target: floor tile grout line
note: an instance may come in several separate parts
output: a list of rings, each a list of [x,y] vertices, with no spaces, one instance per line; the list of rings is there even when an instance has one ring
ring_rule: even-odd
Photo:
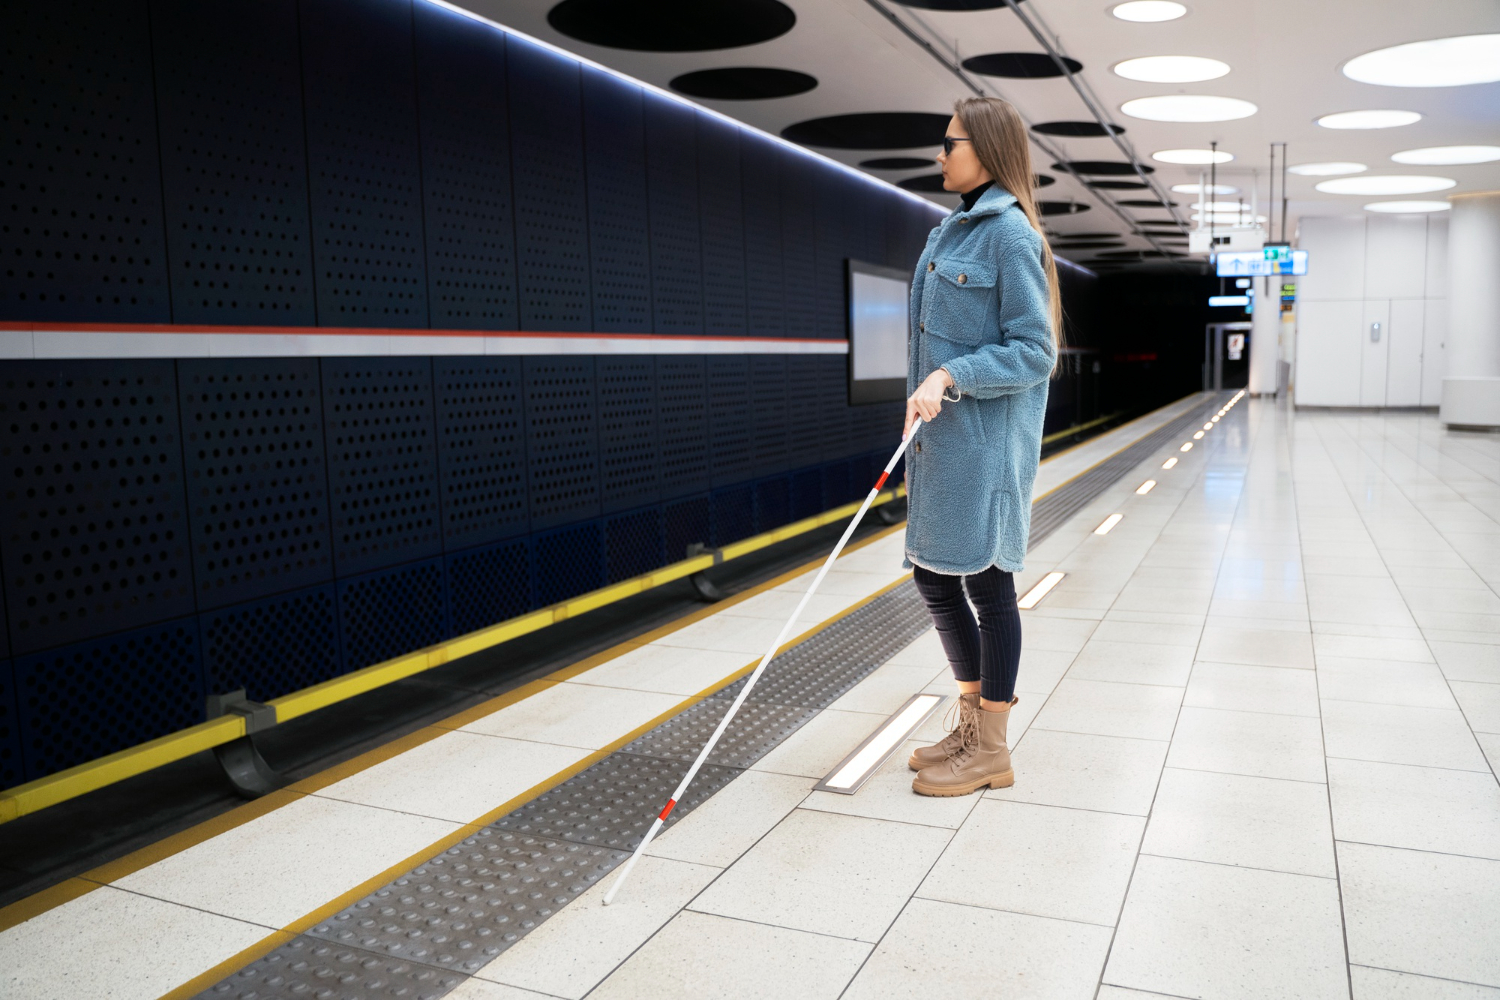
[[[1424,973],[1373,965],[1366,963],[1351,963],[1351,967],[1357,967],[1370,969],[1442,982],[1449,982],[1475,986],[1492,991],[1498,988],[1496,983],[1483,983],[1469,980],[1455,979],[1451,977],[1436,976],[1429,973]]]
[[[1142,850],[1140,856],[1198,864],[1210,865],[1221,868],[1246,871],[1256,871],[1301,878],[1315,878],[1327,882],[1337,881],[1334,875],[1320,875],[1304,871],[1293,871],[1282,868],[1274,868],[1261,865],[1247,865],[1196,857],[1188,857]]]
[[[1402,851],[1415,854],[1422,854],[1461,858],[1479,861],[1500,862],[1500,856],[1493,856],[1475,855],[1452,851],[1443,851],[1393,844],[1383,844],[1367,841],[1349,839],[1335,836],[1334,843],[1377,848],[1384,850]]]

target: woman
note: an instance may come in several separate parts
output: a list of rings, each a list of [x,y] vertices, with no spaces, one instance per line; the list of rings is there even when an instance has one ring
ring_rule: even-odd
[[[1004,100],[973,98],[957,101],[940,156],[945,190],[961,192],[962,204],[931,233],[917,267],[912,288],[906,431],[920,418],[925,422],[906,457],[909,500],[906,552],[918,589],[931,614],[959,688],[957,725],[941,743],[916,750],[910,758],[916,793],[945,796],[967,794],[984,786],[1007,787],[1015,781],[1005,736],[1020,656],[1021,627],[1012,574],[1021,570],[1028,539],[1031,491],[1038,464],[1049,377],[1057,359],[1061,320],[1057,272],[1037,214],[1026,129],[1014,107]],[[964,592],[978,611],[977,623]]]

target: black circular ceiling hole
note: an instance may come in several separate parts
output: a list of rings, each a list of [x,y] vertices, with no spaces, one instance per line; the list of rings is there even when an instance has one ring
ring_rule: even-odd
[[[973,11],[998,9],[1006,6],[1004,0],[897,0],[904,6],[933,10],[956,11]]]
[[[897,182],[898,186],[909,191],[927,193],[938,193],[957,194],[944,190],[941,172],[916,176],[905,178]]]
[[[549,11],[547,19],[550,26],[564,35],[590,44],[626,50],[664,52],[708,51],[762,43],[788,33],[797,21],[793,10],[778,0],[717,0],[709,5],[698,0],[564,0]]]
[[[696,71],[680,75],[670,81],[671,88],[681,93],[698,98],[725,100],[759,100],[786,97],[808,92],[817,87],[819,81],[811,75],[791,70],[763,67],[725,67]]]
[[[859,166],[869,169],[896,170],[914,169],[933,166],[933,160],[915,157],[886,157],[861,161]]]
[[[803,145],[847,149],[869,149],[908,148],[939,145],[944,137],[951,115],[919,112],[876,112],[847,114],[806,120],[786,127],[780,132],[783,138]]]
[[[1106,190],[1133,190],[1146,189],[1150,186],[1146,182],[1117,180],[1097,180],[1085,182],[1092,188]]]
[[[1137,173],[1136,169],[1132,164],[1122,161],[1100,161],[1085,160],[1054,164],[1053,168],[1059,170],[1071,170],[1076,173],[1087,175],[1133,175]],[[1154,173],[1156,169],[1148,165],[1142,165],[1140,169],[1147,174]]]
[[[1053,248],[1059,250],[1075,250],[1105,248],[1115,248],[1124,247],[1124,243],[1117,241],[1083,241],[1070,243],[1056,242],[1052,244]]]
[[[1122,206],[1153,208],[1166,208],[1167,205],[1157,200],[1143,199],[1133,199],[1131,200],[1121,200],[1116,203]]]
[[[1097,256],[1110,259],[1130,259],[1161,258],[1186,256],[1180,252],[1151,250],[1115,250],[1113,251],[1101,251]]]
[[[1103,137],[1108,135],[1104,126],[1094,121],[1054,121],[1039,123],[1031,127],[1033,131],[1041,134],[1071,137]],[[1127,129],[1117,125],[1111,125],[1109,130],[1116,134],[1123,134]]]
[[[1066,75],[1051,56],[1045,53],[1023,52],[1001,52],[972,56],[962,62],[963,69],[980,75],[1005,78],[1036,79],[1059,77]],[[1082,63],[1063,56],[1063,60],[1072,74],[1082,70]]]
[[[1038,201],[1038,212],[1043,216],[1069,215],[1082,213],[1090,210],[1091,206],[1083,203],[1054,201]]]
[[[1056,183],[1056,179],[1050,175],[1042,174],[1034,174],[1034,187],[1039,188],[1048,186]]]
[[[1121,238],[1120,234],[1111,232],[1083,232],[1081,233],[1069,233],[1057,234],[1055,238],[1061,240],[1077,239],[1088,240],[1099,240],[1104,239],[1115,240]]]

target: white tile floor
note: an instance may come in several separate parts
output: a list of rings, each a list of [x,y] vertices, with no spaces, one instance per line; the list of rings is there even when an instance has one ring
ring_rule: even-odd
[[[1500,499],[1500,436],[1446,434],[1432,416],[1297,413],[1245,399],[1188,454],[1171,442],[1032,552],[1020,588],[1059,568],[1070,575],[1024,622],[1025,650],[1011,727],[1017,785],[957,799],[912,795],[903,750],[852,797],[810,789],[911,692],[948,689],[943,652],[929,632],[659,839],[613,908],[602,908],[603,882],[450,995],[460,1000],[751,997],[859,998],[920,996],[1140,1000],[1156,997],[1500,1000]],[[0,934],[0,995],[151,998],[245,947],[753,660],[808,581],[800,578],[621,656]],[[900,578],[900,533],[855,552],[831,574],[801,630]],[[1039,493],[1170,418],[1170,410],[1043,466]],[[53,958],[60,947],[90,948],[99,961],[73,971]],[[1113,511],[1125,519],[1105,537],[1091,530]],[[1146,497],[1132,492],[1148,476],[1159,483]]]
[[[1070,576],[1024,623],[1026,647],[1012,732],[1017,785],[959,800],[911,795],[903,750],[854,797],[804,791],[910,692],[945,689],[942,650],[929,632],[732,785],[661,839],[653,852],[720,872],[664,924],[638,884],[614,905],[641,908],[641,927],[625,921],[608,954],[630,954],[585,994],[544,985],[506,955],[480,975],[499,984],[593,998],[926,996],[1138,1000],[1156,997],[1500,1000],[1500,685],[1500,437],[1446,434],[1432,416],[1296,413],[1245,399],[1189,454],[1167,446],[1032,553],[1021,586],[1056,568]],[[1112,511],[1126,517],[1107,537],[1090,533]],[[557,960],[570,969],[572,942],[558,942]],[[1148,476],[1159,485],[1144,498],[1132,492]]]

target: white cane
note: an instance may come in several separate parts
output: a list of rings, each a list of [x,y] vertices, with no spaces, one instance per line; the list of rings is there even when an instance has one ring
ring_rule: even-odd
[[[630,874],[637,860],[655,837],[742,705],[844,547],[862,518],[876,498],[922,422],[920,416],[887,463],[875,484],[796,607],[700,752],[605,896],[604,904],[609,905]]]

